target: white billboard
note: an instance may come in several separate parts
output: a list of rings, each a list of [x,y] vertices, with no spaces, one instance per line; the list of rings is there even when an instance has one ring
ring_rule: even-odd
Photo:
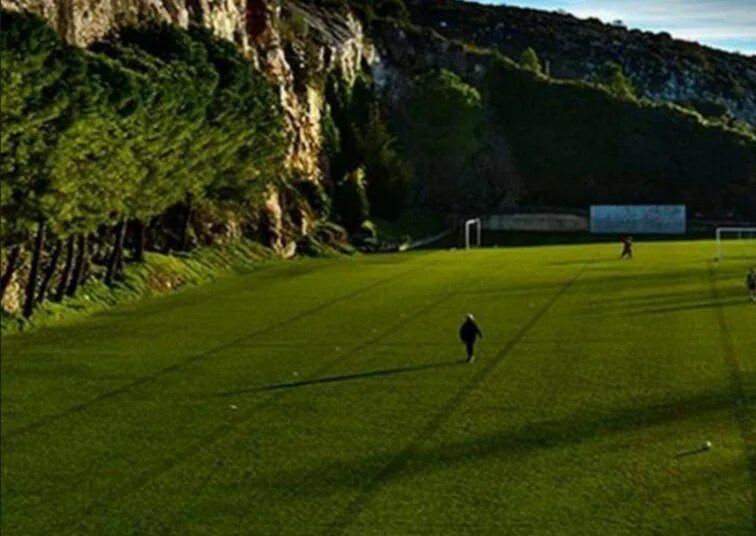
[[[686,205],[592,205],[590,213],[590,228],[592,233],[620,233],[651,234],[684,234],[686,230]]]

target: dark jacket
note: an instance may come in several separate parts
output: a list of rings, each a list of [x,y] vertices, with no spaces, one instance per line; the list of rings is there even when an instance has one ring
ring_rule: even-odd
[[[483,334],[475,322],[471,319],[467,319],[463,324],[460,329],[459,333],[460,339],[464,342],[474,342],[478,336],[482,338]]]

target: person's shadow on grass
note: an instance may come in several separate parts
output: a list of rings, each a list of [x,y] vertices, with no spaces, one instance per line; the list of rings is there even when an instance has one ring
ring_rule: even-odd
[[[452,367],[466,364],[462,359],[453,361],[432,363],[402,367],[390,368],[325,377],[308,379],[286,382],[274,383],[218,393],[210,396],[220,398],[250,393],[283,390],[316,385],[390,376]]]

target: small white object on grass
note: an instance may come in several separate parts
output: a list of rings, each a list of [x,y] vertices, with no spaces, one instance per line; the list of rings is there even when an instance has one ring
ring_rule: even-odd
[[[234,404],[229,405],[230,409],[234,410],[238,410],[238,406]]]
[[[705,450],[709,450],[712,448],[712,444],[711,441],[706,440],[702,445],[702,449]]]

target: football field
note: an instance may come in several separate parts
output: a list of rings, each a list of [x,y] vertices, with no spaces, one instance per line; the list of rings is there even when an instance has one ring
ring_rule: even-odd
[[[2,339],[2,533],[9,535],[338,535],[481,534],[502,535],[754,535],[756,467],[756,306],[746,300],[745,270],[756,261],[745,248],[715,264],[713,242],[640,242],[633,261],[620,262],[618,244],[441,251],[271,263],[258,271],[126,306],[60,326]],[[456,333],[467,312],[474,314],[484,333],[474,364],[467,364]]]

